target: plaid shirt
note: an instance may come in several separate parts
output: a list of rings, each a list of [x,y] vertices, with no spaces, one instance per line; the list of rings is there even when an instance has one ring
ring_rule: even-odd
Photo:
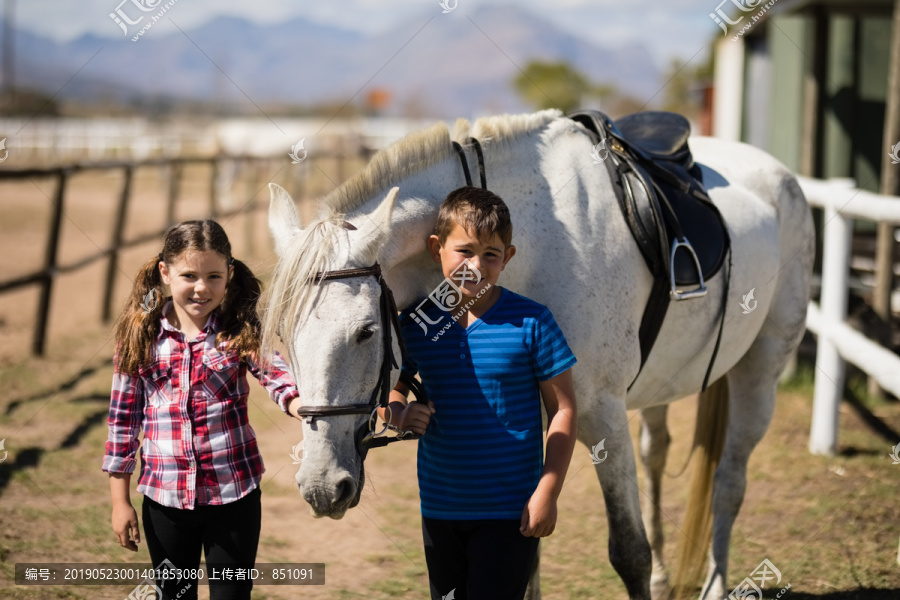
[[[247,404],[249,389],[246,374],[248,369],[266,388],[285,413],[289,402],[299,394],[282,357],[277,353],[267,371],[248,358],[241,360],[223,344],[215,345],[218,318],[213,313],[198,338],[189,341],[162,316],[154,364],[140,369],[137,377],[114,371],[108,424],[109,432],[102,468],[106,472],[131,473],[135,470],[139,431],[143,430],[140,477],[137,490],[162,505],[183,509],[234,502],[258,487],[264,468],[253,430],[248,421]],[[170,311],[171,301],[162,312]]]

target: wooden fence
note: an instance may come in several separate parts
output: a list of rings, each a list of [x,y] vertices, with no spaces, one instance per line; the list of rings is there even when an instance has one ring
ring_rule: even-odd
[[[208,165],[211,171],[207,217],[217,219],[226,218],[248,210],[251,212],[265,208],[265,204],[256,203],[230,210],[222,210],[219,197],[221,190],[219,179],[225,164],[237,165],[242,169],[248,166],[255,169],[257,189],[266,187],[265,167],[285,162],[287,157],[265,157],[245,155],[220,155],[212,157],[147,159],[143,161],[121,161],[82,163],[45,168],[31,168],[0,170],[0,185],[5,181],[52,177],[56,182],[42,269],[0,282],[0,295],[28,286],[39,286],[39,297],[31,350],[33,355],[43,355],[46,347],[48,321],[55,277],[80,270],[100,260],[108,260],[102,299],[102,320],[107,323],[112,317],[113,294],[121,250],[162,238],[167,227],[175,223],[175,216],[185,167],[192,165]],[[118,197],[108,247],[70,264],[59,264],[59,246],[61,228],[66,206],[67,186],[72,176],[78,172],[123,171],[123,182]],[[166,214],[166,228],[129,238],[125,234],[126,219],[133,194],[135,171],[147,167],[168,168],[168,190]],[[337,184],[347,175],[347,160],[354,158],[366,160],[372,151],[360,146],[355,152],[337,152],[329,156],[318,156],[316,160],[328,157],[337,161]],[[303,196],[304,186],[303,180],[295,176],[290,178],[287,186],[296,199]]]

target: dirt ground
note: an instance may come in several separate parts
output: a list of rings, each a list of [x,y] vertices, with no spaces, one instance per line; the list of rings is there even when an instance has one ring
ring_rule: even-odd
[[[100,472],[111,371],[111,325],[99,322],[105,264],[100,262],[76,274],[61,277],[55,287],[47,355],[41,359],[27,355],[37,294],[30,290],[0,296],[0,434],[7,453],[0,464],[0,599],[123,599],[133,588],[126,586],[26,586],[13,584],[15,563],[79,563],[150,562],[144,544],[136,555],[117,547],[111,531],[107,475]],[[897,562],[900,513],[897,497],[900,469],[891,459],[890,433],[900,430],[900,404],[887,402],[842,405],[839,455],[831,458],[810,456],[807,449],[811,404],[811,388],[803,380],[781,391],[772,425],[750,462],[747,495],[732,538],[729,582],[733,587],[767,557],[782,572],[781,586],[791,585],[787,598],[835,600],[900,598],[900,567]],[[427,579],[419,525],[414,441],[372,451],[367,461],[367,482],[360,506],[338,521],[313,519],[293,480],[297,467],[289,453],[301,438],[299,423],[282,414],[260,386],[252,386],[251,418],[267,468],[263,483],[263,520],[258,562],[325,563],[325,586],[256,586],[253,598],[384,599],[427,598]],[[542,592],[549,599],[626,598],[624,588],[608,561],[605,505],[587,448],[578,445],[560,501],[557,532],[543,542]],[[0,281],[40,267],[52,189],[49,180],[0,185]],[[105,246],[119,179],[113,174],[76,180],[67,206],[61,255],[67,263]],[[224,222],[236,251],[264,279],[273,261],[262,212]],[[161,227],[164,183],[153,171],[138,174],[139,193],[128,221],[129,236]],[[667,561],[674,562],[688,476],[665,477],[663,506]],[[690,398],[672,405],[669,422],[673,441],[667,470],[673,474],[684,464],[693,431],[695,400]],[[159,242],[123,253],[114,306],[121,306],[138,266],[158,251]],[[178,217],[200,216],[206,208],[200,175]],[[640,419],[632,413],[632,435],[636,437]],[[780,589],[766,589],[766,598],[774,598]],[[141,496],[133,492],[133,502],[139,509]]]

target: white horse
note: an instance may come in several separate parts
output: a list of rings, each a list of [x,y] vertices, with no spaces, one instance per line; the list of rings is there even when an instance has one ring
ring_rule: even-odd
[[[708,297],[673,302],[652,352],[630,391],[640,365],[638,328],[653,281],[618,206],[607,169],[591,160],[592,142],[584,127],[551,110],[532,114],[457,121],[452,139],[463,142],[471,135],[482,142],[489,189],[505,199],[511,212],[517,253],[498,283],[550,307],[579,361],[573,371],[579,410],[579,440],[589,447],[604,439],[608,459],[596,465],[609,521],[609,557],[632,599],[646,600],[667,586],[660,512],[660,484],[669,442],[666,419],[667,404],[699,390],[715,344],[724,287],[721,273],[708,282]],[[335,407],[369,400],[386,353],[381,336],[390,325],[378,310],[382,290],[375,276],[319,281],[315,273],[380,265],[402,311],[412,308],[443,279],[424,246],[444,196],[465,183],[447,126],[441,123],[406,137],[375,156],[368,167],[312,207],[319,212],[302,220],[288,192],[273,184],[269,221],[279,257],[264,317],[264,335],[269,344],[278,334],[285,344],[304,405]],[[699,494],[708,504],[691,500],[684,547],[688,587],[698,583],[706,555],[709,569],[701,593],[703,600],[722,599],[729,590],[726,579],[730,534],[744,496],[748,456],[766,431],[773,413],[778,378],[804,331],[815,235],[808,206],[792,173],[766,153],[744,144],[694,137],[690,143],[713,200],[727,223],[734,256],[722,340],[709,388],[701,397],[695,445],[709,459],[699,472]],[[305,455],[295,480],[315,515],[339,518],[358,502],[363,485],[363,462],[355,434],[367,419],[362,414],[338,414],[304,423]],[[642,411],[641,454],[645,469],[643,517],[626,410]],[[739,304],[752,288],[757,305],[746,314]],[[399,369],[390,369],[390,386],[398,380]],[[529,593],[539,595],[536,572]],[[391,351],[400,360],[395,334]]]

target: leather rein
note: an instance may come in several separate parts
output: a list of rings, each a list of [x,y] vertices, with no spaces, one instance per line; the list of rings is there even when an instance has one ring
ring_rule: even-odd
[[[369,448],[382,447],[394,442],[421,437],[414,432],[402,430],[390,423],[391,417],[390,411],[391,373],[394,368],[400,368],[393,351],[392,331],[396,331],[402,358],[406,356],[406,349],[401,332],[399,316],[392,292],[384,279],[380,264],[376,263],[368,267],[328,271],[316,273],[312,280],[316,282],[363,277],[376,277],[381,290],[379,308],[383,329],[382,342],[383,354],[378,380],[370,395],[369,402],[334,406],[301,406],[295,413],[310,425],[317,418],[347,415],[369,415],[368,420],[357,430],[356,441],[358,450],[363,460]],[[427,404],[427,397],[423,384],[401,370],[400,380],[412,393],[416,401]],[[469,137],[465,143],[473,145],[476,151],[482,188],[487,190],[483,155],[480,144],[477,139]],[[472,186],[472,181],[465,154],[460,144],[454,141],[453,146],[460,159],[467,186]],[[378,413],[379,408],[385,408],[387,412],[384,427],[380,432],[376,432]],[[344,227],[351,230],[356,229],[352,224],[345,222]],[[389,429],[397,432],[396,436],[385,435]]]

